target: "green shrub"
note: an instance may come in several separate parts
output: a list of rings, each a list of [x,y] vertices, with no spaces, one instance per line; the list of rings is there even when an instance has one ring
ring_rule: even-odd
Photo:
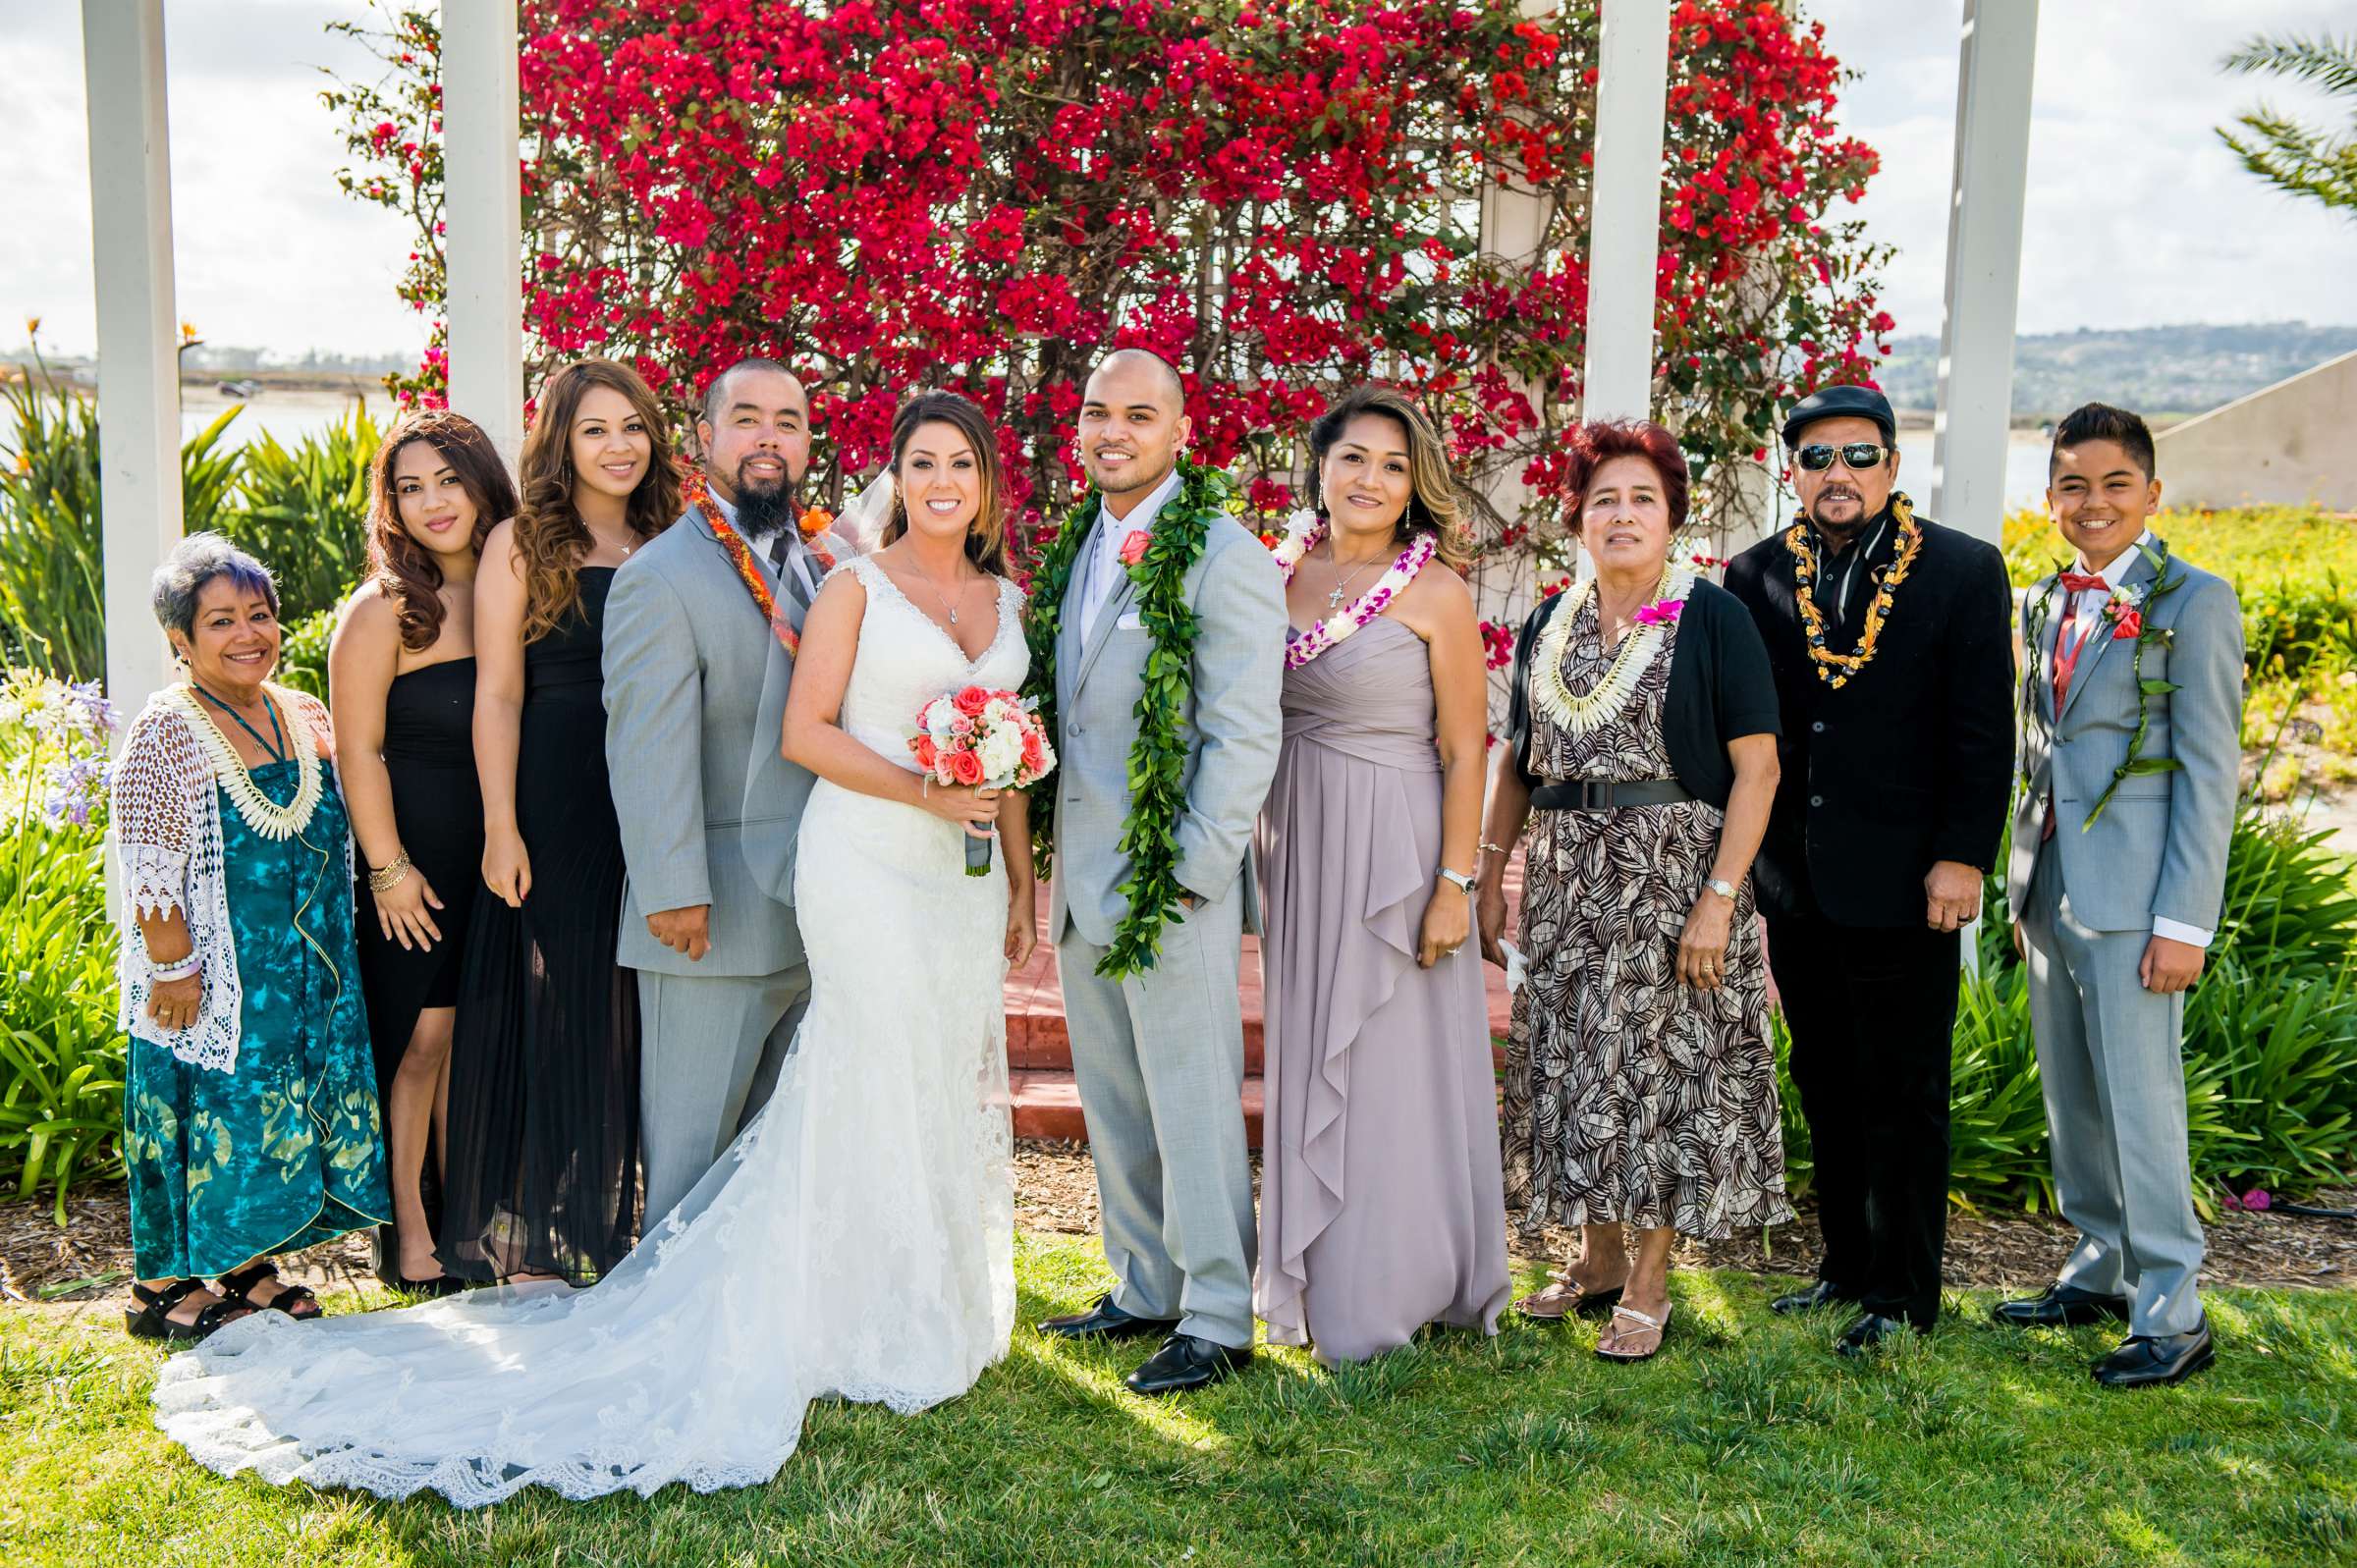
[[[106,707],[90,688],[75,689],[33,672],[19,670],[0,679],[0,973],[10,978],[0,997],[0,1188],[27,1198],[46,1185],[53,1190],[60,1224],[73,1183],[122,1175],[119,1132],[126,1045],[117,1029],[116,936],[105,914],[103,764],[110,726]]]
[[[274,678],[281,683],[327,700],[327,657],[338,612],[330,607],[285,624],[280,664]]]
[[[237,483],[238,508],[225,518],[228,535],[271,568],[280,590],[282,619],[291,622],[331,609],[364,570],[367,533],[369,464],[382,435],[363,407],[356,406],[343,421],[304,438],[290,451],[266,431],[244,449]]]

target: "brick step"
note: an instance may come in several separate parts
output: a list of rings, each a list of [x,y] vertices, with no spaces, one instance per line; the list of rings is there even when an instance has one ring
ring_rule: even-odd
[[[1070,1070],[1016,1070],[1010,1073],[1014,1133],[1015,1137],[1084,1142],[1087,1136],[1078,1091]],[[1249,1148],[1260,1148],[1264,1081],[1256,1074],[1245,1077],[1241,1093]]]

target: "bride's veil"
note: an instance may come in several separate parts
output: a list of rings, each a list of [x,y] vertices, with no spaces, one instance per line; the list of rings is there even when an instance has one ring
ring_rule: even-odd
[[[888,467],[879,471],[846,505],[833,525],[834,530],[854,555],[868,555],[880,547],[882,533],[889,519],[893,493],[893,475]]]

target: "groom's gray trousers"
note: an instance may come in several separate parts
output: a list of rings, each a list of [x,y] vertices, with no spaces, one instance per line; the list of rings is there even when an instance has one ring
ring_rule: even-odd
[[[1243,885],[1239,878],[1228,893],[1165,925],[1157,967],[1115,983],[1094,972],[1105,951],[1068,922],[1057,947],[1074,1068],[1097,1173],[1106,1258],[1118,1277],[1115,1305],[1138,1317],[1180,1320],[1178,1330],[1239,1348],[1253,1343],[1251,1285],[1256,1235],[1245,1127],[1240,1101],[1243,1065],[1238,979]]]

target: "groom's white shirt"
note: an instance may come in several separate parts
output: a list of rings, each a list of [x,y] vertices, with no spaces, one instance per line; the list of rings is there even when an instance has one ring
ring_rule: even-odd
[[[1124,568],[1119,560],[1122,546],[1130,534],[1141,531],[1150,532],[1160,510],[1176,495],[1181,482],[1177,468],[1124,518],[1117,519],[1106,510],[1094,536],[1080,627],[1083,634],[1092,628],[1103,606],[1116,590]]]

